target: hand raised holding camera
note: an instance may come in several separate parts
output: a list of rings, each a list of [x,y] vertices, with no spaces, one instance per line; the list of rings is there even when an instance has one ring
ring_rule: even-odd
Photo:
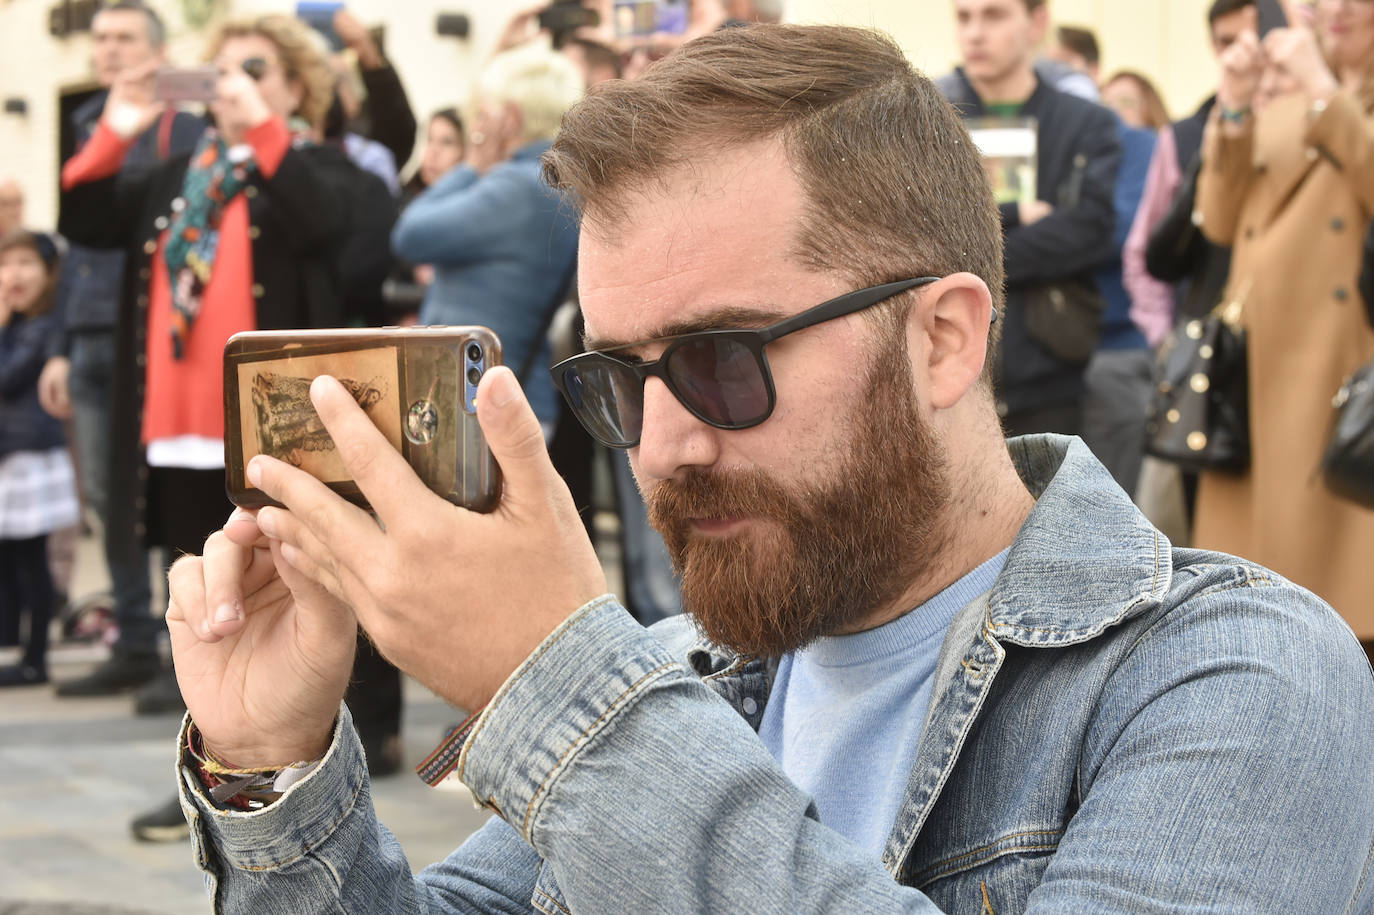
[[[155,76],[161,65],[160,60],[150,60],[142,64],[122,70],[111,85],[102,114],[102,120],[122,138],[128,139],[138,135],[155,123],[165,109],[165,104],[155,98]]]
[[[222,72],[218,82],[218,95],[209,107],[225,142],[232,146],[242,142],[248,131],[262,124],[272,117],[273,112],[265,100],[255,80],[241,68],[230,68]]]
[[[317,377],[311,389],[313,403],[350,473],[380,518],[381,525],[311,476],[283,462],[260,456],[249,464],[250,479],[287,509],[263,508],[257,524],[271,539],[280,541],[281,558],[351,608],[385,657],[458,707],[479,709],[538,644],[576,608],[605,592],[605,578],[565,484],[551,466],[539,424],[508,368],[493,368],[482,378],[477,395],[478,420],[505,479],[503,497],[495,510],[484,515],[455,506],[430,492],[338,381]]]
[[[329,745],[331,727],[348,683],[356,641],[356,621],[347,607],[281,560],[281,545],[262,537],[252,514],[237,510],[222,531],[209,537],[203,557],[184,557],[173,566],[169,576],[170,601],[166,616],[181,693],[208,749],[222,762],[239,767],[279,766],[320,757]]]

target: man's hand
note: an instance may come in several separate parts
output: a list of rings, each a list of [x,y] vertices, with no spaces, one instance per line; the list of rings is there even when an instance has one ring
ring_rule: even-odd
[[[69,392],[69,380],[70,360],[63,356],[53,356],[48,359],[40,375],[38,382],[39,403],[45,411],[56,418],[63,419],[71,418],[72,414]]]
[[[248,467],[250,481],[287,507],[261,509],[257,523],[291,567],[350,607],[384,656],[456,706],[474,711],[484,705],[532,650],[575,609],[606,591],[605,578],[567,488],[550,463],[539,424],[509,368],[494,368],[482,379],[477,396],[478,418],[505,480],[502,500],[491,514],[478,514],[453,505],[431,492],[339,383],[330,377],[317,378],[310,389],[313,403],[349,471],[376,512],[381,525],[303,471],[267,457],[255,457]]]
[[[334,29],[345,46],[353,50],[357,56],[359,65],[364,69],[373,70],[381,68],[385,62],[380,50],[366,27],[345,8],[340,7],[336,12],[333,18]]]
[[[223,530],[208,539],[203,557],[182,557],[169,573],[170,600],[166,616],[180,691],[209,751],[222,762],[240,768],[278,766],[321,757],[329,746],[331,728],[351,674],[357,624],[349,609],[281,560],[281,545],[263,538],[251,513],[236,510]]]
[[[1054,212],[1054,206],[1046,201],[1035,200],[1018,204],[1018,214],[1019,224],[1023,226],[1029,226],[1034,224]]]
[[[116,77],[110,88],[102,114],[102,120],[122,138],[129,139],[140,134],[154,124],[165,109],[165,104],[155,98],[155,76],[162,63],[159,59],[153,59],[137,66],[126,68]]]
[[[233,146],[243,143],[248,131],[264,123],[274,115],[265,101],[255,80],[240,69],[235,68],[221,73],[217,85],[217,98],[209,105],[221,134],[228,145]]]

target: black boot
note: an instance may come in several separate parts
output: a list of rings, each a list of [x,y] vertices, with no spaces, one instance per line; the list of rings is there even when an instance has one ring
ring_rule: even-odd
[[[135,818],[131,824],[131,829],[136,839],[147,842],[159,842],[178,841],[189,838],[190,831],[178,798],[174,796],[170,801]]]
[[[174,671],[170,669],[164,669],[139,689],[135,696],[135,714],[142,716],[148,716],[173,713],[180,714],[186,710]]]
[[[127,653],[117,652],[86,676],[58,683],[55,694],[60,697],[80,697],[113,695],[142,685],[153,679],[161,669],[161,663],[156,653]]]

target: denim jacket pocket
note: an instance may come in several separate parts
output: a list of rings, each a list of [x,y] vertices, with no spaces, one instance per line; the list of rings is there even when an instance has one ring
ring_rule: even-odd
[[[1004,836],[978,847],[931,864],[912,875],[912,883],[924,892],[944,911],[954,912],[969,911],[1002,913],[1023,911],[1032,890],[1039,885],[1062,836],[1063,829],[1029,830]]]
[[[531,900],[533,909],[546,915],[572,915],[555,880],[552,870],[547,861],[541,861]]]

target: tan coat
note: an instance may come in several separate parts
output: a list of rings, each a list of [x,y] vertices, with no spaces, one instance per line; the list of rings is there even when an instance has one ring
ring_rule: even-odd
[[[1365,232],[1374,209],[1374,120],[1352,95],[1341,92],[1318,114],[1310,114],[1306,96],[1292,95],[1277,100],[1259,116],[1250,137],[1224,139],[1215,121],[1209,127],[1197,196],[1204,233],[1214,241],[1235,246],[1226,301],[1243,298],[1243,323],[1248,332],[1252,463],[1245,475],[1205,474],[1200,484],[1194,545],[1234,553],[1267,566],[1322,596],[1342,614],[1361,639],[1374,639],[1374,512],[1332,496],[1320,481],[1319,462],[1330,428],[1333,396],[1348,373],[1374,358],[1374,340],[1357,287]]]

